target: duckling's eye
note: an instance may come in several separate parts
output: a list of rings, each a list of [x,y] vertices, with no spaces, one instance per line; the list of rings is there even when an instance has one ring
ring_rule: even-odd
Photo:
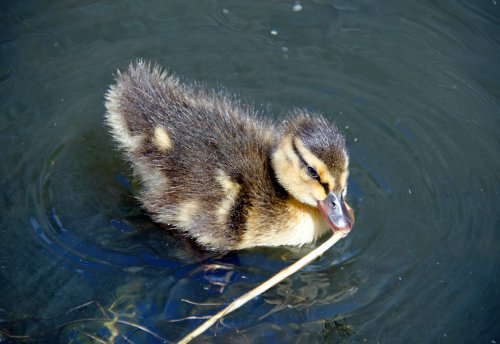
[[[309,166],[307,166],[306,169],[309,176],[314,179],[319,179],[319,176],[316,170],[313,168]]]

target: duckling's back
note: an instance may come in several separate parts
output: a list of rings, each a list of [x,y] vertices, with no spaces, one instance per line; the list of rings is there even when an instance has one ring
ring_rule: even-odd
[[[204,246],[221,249],[221,247],[234,248],[245,229],[245,209],[249,208],[248,201],[258,199],[258,194],[278,192],[272,182],[269,155],[276,138],[276,133],[273,124],[258,118],[252,109],[239,106],[235,101],[221,93],[209,91],[197,84],[187,85],[157,68],[139,61],[125,73],[118,73],[117,83],[109,89],[106,99],[106,120],[115,139],[133,165],[143,187],[139,197],[145,208],[158,223],[171,224],[186,232]]]

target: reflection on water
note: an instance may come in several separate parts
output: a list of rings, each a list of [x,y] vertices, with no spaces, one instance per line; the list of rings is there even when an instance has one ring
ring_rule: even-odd
[[[495,2],[428,2],[316,1],[256,3],[252,1],[199,3],[151,1],[147,3],[127,1],[54,3],[42,1],[0,3],[0,94],[1,100],[0,142],[3,152],[0,167],[0,286],[0,341],[80,342],[101,341],[148,343],[177,341],[209,315],[307,253],[311,248],[256,248],[222,256],[199,251],[181,237],[152,223],[133,198],[138,187],[102,125],[103,96],[115,70],[140,57],[157,61],[179,75],[224,88],[280,119],[296,106],[322,112],[334,120],[346,134],[351,156],[349,197],[358,217],[353,232],[318,260],[226,318],[204,334],[202,341],[233,342],[467,342],[494,343],[500,340],[498,251],[500,253],[498,227],[500,122],[499,7]]]

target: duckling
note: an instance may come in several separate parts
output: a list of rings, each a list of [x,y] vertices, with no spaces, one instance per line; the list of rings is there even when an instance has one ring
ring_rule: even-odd
[[[347,185],[349,160],[344,137],[336,126],[319,114],[295,109],[284,123],[276,124],[261,116],[250,106],[241,105],[237,100],[219,91],[209,90],[197,83],[184,83],[158,66],[140,61],[132,64],[126,72],[117,72],[116,83],[107,90],[105,120],[115,141],[133,167],[142,187],[138,197],[144,208],[155,222],[174,228],[186,234],[207,250],[225,251],[243,249],[257,246],[302,245],[313,242],[329,230],[349,232],[354,221],[353,211],[345,200]]]

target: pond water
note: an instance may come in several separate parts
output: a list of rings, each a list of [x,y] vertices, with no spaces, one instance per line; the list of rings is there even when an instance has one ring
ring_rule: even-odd
[[[116,70],[139,58],[156,61],[182,77],[222,87],[279,120],[295,107],[314,109],[334,120],[346,135],[351,157],[349,199],[358,217],[352,233],[315,262],[229,316],[198,338],[196,342],[365,343],[500,343],[500,223],[499,219],[500,141],[500,4],[495,0],[471,1],[248,1],[43,1],[1,1],[0,6],[0,149],[0,342],[18,341],[39,342],[175,342],[229,302],[307,253],[312,248],[258,248],[221,255],[197,252],[172,233],[153,224],[132,197],[137,190],[128,165],[122,161],[103,124],[104,94]]]

